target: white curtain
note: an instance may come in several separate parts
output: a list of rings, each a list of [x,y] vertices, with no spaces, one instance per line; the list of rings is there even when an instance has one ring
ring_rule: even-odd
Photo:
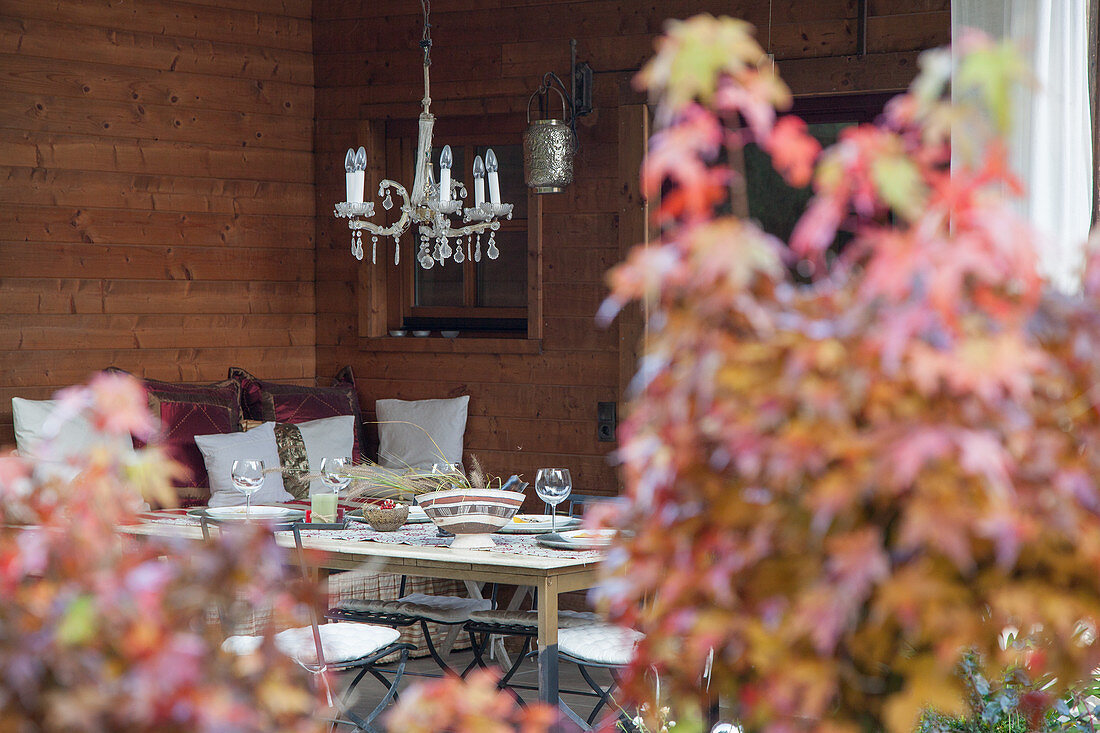
[[[1088,0],[951,0],[952,38],[957,40],[966,28],[980,29],[996,39],[1008,38],[1017,43],[1037,78],[1039,88],[1022,90],[1013,101],[1014,129],[1009,141],[1010,163],[1027,189],[1021,208],[1040,236],[1039,268],[1050,283],[1064,292],[1074,292],[1079,289],[1084,247],[1089,232],[1093,184],[1091,124],[1087,68],[1088,50]]]

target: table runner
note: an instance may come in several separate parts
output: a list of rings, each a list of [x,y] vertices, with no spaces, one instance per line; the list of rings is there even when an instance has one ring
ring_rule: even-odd
[[[453,541],[453,537],[440,535],[435,525],[429,523],[406,525],[398,530],[390,532],[379,532],[362,523],[352,523],[347,530],[313,530],[303,529],[302,536],[328,540],[363,541],[421,546],[447,547]],[[566,550],[546,547],[538,543],[534,535],[516,535],[492,534],[494,547],[469,551],[495,552],[507,554],[589,560],[599,560],[603,553],[599,550]]]
[[[378,532],[365,523],[353,520],[345,530],[303,530],[303,536],[337,541],[369,541],[390,544],[405,544],[415,546],[447,547],[453,541],[453,537],[440,535],[435,525],[430,523],[408,524],[393,532]],[[604,553],[600,550],[568,550],[546,547],[538,543],[534,535],[492,534],[494,547],[476,551],[545,557],[555,557],[567,559],[598,560]],[[142,520],[155,523],[188,525],[199,525],[199,519],[187,514],[188,509],[176,508],[158,510],[141,514]],[[281,505],[294,508],[307,509],[310,503],[303,501],[293,501]],[[348,511],[359,508],[362,504],[341,502],[341,507]]]

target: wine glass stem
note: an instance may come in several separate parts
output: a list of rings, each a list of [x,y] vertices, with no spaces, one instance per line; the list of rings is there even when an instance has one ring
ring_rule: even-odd
[[[246,494],[246,520],[250,518],[250,500],[251,494]]]
[[[556,531],[556,504],[552,506],[552,533]]]

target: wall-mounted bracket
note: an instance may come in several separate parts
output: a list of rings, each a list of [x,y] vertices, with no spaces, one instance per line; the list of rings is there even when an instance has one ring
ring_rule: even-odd
[[[576,39],[570,39],[571,55],[571,69],[573,112],[574,117],[587,115],[593,111],[592,97],[593,77],[593,70],[586,62],[576,63]]]

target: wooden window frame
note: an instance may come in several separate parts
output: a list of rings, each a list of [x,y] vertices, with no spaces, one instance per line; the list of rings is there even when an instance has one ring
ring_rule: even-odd
[[[528,191],[527,238],[527,309],[491,308],[492,315],[501,318],[515,317],[525,310],[527,331],[518,335],[487,332],[486,336],[464,336],[458,339],[397,337],[388,337],[389,331],[400,328],[412,309],[413,279],[417,241],[415,229],[411,227],[401,236],[401,263],[394,267],[392,240],[379,240],[378,264],[371,265],[369,238],[363,243],[368,257],[358,264],[359,338],[361,348],[374,351],[452,352],[463,353],[540,353],[542,348],[542,255],[543,243],[542,228],[543,206],[541,197]],[[403,183],[412,180],[412,163],[416,142],[416,120],[394,120],[374,119],[361,122],[359,141],[368,151],[366,190],[368,196],[374,193],[392,161],[399,161],[401,175],[395,179]],[[443,118],[437,121],[436,140],[446,140],[452,136],[466,141],[491,129],[494,140],[520,140],[526,121],[521,114]],[[476,317],[477,309],[461,308],[461,316]],[[459,180],[465,181],[472,196],[468,171],[463,171]],[[452,309],[434,309],[439,316]]]

